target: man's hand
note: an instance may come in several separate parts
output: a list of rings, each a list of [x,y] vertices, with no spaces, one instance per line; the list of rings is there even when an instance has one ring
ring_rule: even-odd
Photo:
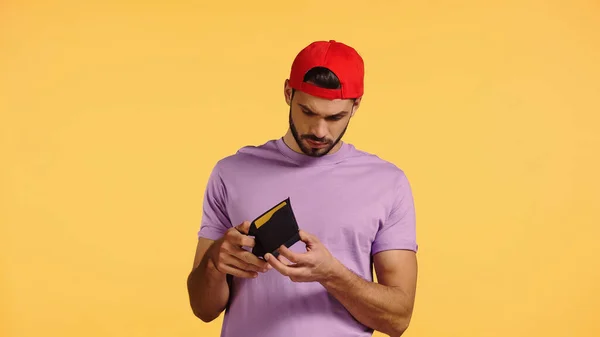
[[[300,229],[299,233],[301,241],[305,243],[307,252],[302,254],[294,253],[283,244],[279,249],[279,254],[278,259],[268,252],[265,256],[265,260],[274,268],[284,275],[289,277],[293,282],[321,282],[327,280],[335,273],[335,269],[339,267],[339,263],[332,255],[324,245],[319,241],[317,237]]]
[[[241,247],[254,247],[256,241],[247,235],[250,225],[247,220],[241,224],[228,230],[222,238],[216,241],[210,248],[208,254],[209,262],[220,272],[224,274],[230,274],[236,277],[249,278],[254,278],[258,276],[258,272],[265,272],[271,268],[268,263],[260,259],[250,252]]]
[[[306,253],[299,254],[291,251],[283,244],[279,249],[280,255],[276,259],[272,254],[266,253],[265,258],[275,269],[295,282],[318,282],[349,311],[354,318],[366,326],[390,336],[397,337],[401,336],[407,328],[412,316],[416,283],[417,266],[415,253],[407,250],[388,250],[374,255],[374,264],[380,283],[369,281],[351,271],[332,255],[320,241],[313,235],[300,231],[301,240],[306,243]]]

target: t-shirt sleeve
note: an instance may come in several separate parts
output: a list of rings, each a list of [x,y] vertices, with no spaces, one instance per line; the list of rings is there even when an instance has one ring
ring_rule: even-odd
[[[385,250],[392,250],[396,249],[417,251],[418,247],[416,240],[416,226],[414,202],[411,187],[406,175],[403,172],[395,185],[393,205],[386,220],[381,223],[372,245],[372,255]]]
[[[198,237],[216,240],[222,237],[228,229],[232,227],[231,224],[226,207],[226,189],[219,171],[218,165],[213,168],[209,178],[204,194],[202,216]]]

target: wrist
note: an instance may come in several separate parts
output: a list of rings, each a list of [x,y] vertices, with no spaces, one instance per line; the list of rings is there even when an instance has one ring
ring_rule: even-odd
[[[330,270],[320,282],[323,286],[328,287],[332,286],[340,282],[341,279],[342,281],[347,270],[343,264],[338,260],[336,258],[332,258],[332,261]]]

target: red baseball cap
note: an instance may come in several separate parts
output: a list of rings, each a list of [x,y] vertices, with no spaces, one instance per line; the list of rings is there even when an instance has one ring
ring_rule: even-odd
[[[362,97],[364,90],[364,63],[362,58],[354,48],[342,43],[332,40],[328,41],[317,41],[310,44],[300,51],[292,63],[289,85],[293,88],[311,95],[328,99],[352,99]],[[340,89],[330,89],[318,87],[309,83],[303,82],[305,74],[314,67],[325,67],[334,73],[338,78],[341,85]]]

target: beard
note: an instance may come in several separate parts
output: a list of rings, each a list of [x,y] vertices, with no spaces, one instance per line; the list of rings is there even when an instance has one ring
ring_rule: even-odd
[[[293,136],[296,142],[303,153],[309,156],[314,157],[320,157],[325,155],[329,153],[340,141],[344,135],[347,129],[349,124],[349,120],[339,137],[334,141],[330,139],[324,138],[319,138],[312,134],[305,134],[300,136],[293,122],[291,111],[291,107],[290,105],[289,118],[289,126]],[[329,146],[322,148],[313,148],[306,145],[303,141],[304,139],[324,143],[328,143]]]

